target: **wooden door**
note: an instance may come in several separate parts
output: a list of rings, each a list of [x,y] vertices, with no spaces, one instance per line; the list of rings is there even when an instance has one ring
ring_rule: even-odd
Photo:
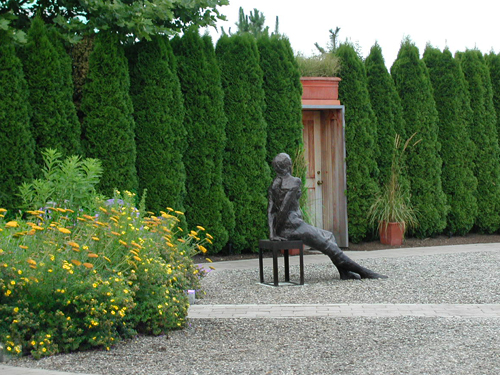
[[[319,228],[323,228],[323,198],[322,161],[321,157],[322,153],[321,130],[321,111],[303,111],[303,136],[305,151],[305,156],[307,164],[307,174],[306,185],[308,192],[308,214],[311,224]]]

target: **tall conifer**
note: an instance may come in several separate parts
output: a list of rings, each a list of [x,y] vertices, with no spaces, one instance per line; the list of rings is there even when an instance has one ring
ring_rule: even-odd
[[[75,117],[71,117],[70,110],[73,98],[68,97],[66,88],[67,80],[67,59],[61,59],[57,49],[49,38],[47,30],[42,19],[38,16],[33,19],[27,35],[28,42],[22,51],[25,76],[28,84],[31,121],[36,144],[35,153],[37,162],[41,165],[42,161],[41,152],[47,148],[53,148],[69,156],[80,152],[80,127]]]
[[[438,115],[427,68],[420,58],[418,48],[408,39],[403,41],[396,60],[391,68],[391,74],[402,102],[403,115],[406,125],[406,133],[409,137],[416,132],[415,140],[422,140],[417,146],[407,150],[407,160],[408,172],[411,188],[411,200],[419,221],[419,225],[414,231],[418,237],[434,236],[441,233],[446,228],[446,219],[449,208],[446,204],[446,197],[442,188],[441,174],[442,162],[439,154],[440,150],[440,144],[438,140]]]
[[[255,39],[251,34],[222,36],[217,43],[216,52],[222,74],[222,85],[224,92],[224,107],[228,122],[226,129],[227,138],[224,168],[224,183],[227,195],[234,205],[235,219],[235,228],[229,238],[235,252],[249,249],[255,249],[259,239],[266,238],[268,234],[266,213],[267,205],[267,189],[271,181],[269,166],[266,161],[266,150],[267,128],[263,115],[264,107],[264,92],[262,88],[263,74],[259,64],[259,55]]]
[[[470,138],[469,131],[471,115],[470,101],[466,87],[464,75],[459,64],[448,49],[441,51],[428,45],[424,52],[423,59],[428,69],[439,117],[438,138],[441,144],[441,156],[443,161],[442,172],[442,186],[447,198],[447,203],[450,207],[447,219],[447,231],[451,234],[465,235],[469,232],[474,224],[477,213],[477,200],[475,196],[477,185],[477,180],[474,176],[473,172],[475,149],[474,145]]]
[[[301,101],[302,89],[298,67],[289,42],[286,37],[279,35],[269,35],[265,33],[257,39],[260,57],[260,65],[263,71],[263,86],[265,94],[265,107],[264,116],[268,127],[267,134],[267,160],[269,164],[278,153],[285,152],[293,157],[298,153],[303,143],[302,126],[302,105]]]
[[[215,55],[212,39],[207,35],[201,37],[197,29],[190,29],[181,37],[176,37],[172,43],[177,60],[177,71],[181,85],[186,110],[185,125],[187,130],[188,150],[184,157],[187,173],[186,217],[191,229],[196,230],[196,225],[201,225],[210,234],[214,237],[213,244],[208,248],[211,253],[220,252],[227,243],[230,231],[234,230],[234,214],[231,204],[224,191],[223,182],[223,158],[226,141],[226,129],[227,119],[224,112],[224,101],[221,83],[221,75]]]
[[[138,186],[136,168],[136,150],[134,136],[134,121],[132,116],[133,108],[129,93],[130,83],[127,61],[122,47],[118,40],[117,35],[100,31],[95,38],[93,50],[89,57],[89,69],[87,81],[84,87],[81,108],[84,118],[82,129],[83,139],[82,143],[86,156],[100,159],[103,165],[104,173],[99,185],[100,191],[106,195],[111,196],[114,188],[136,191]]]
[[[476,197],[478,202],[478,214],[475,223],[479,231],[489,233],[497,231],[500,227],[500,150],[498,142],[498,133],[496,127],[496,120],[490,75],[481,51],[475,50],[468,50],[457,55],[462,67],[468,86],[470,97],[470,103],[473,113],[470,131],[470,136],[476,147],[476,152],[474,173],[478,181]]]
[[[349,237],[352,242],[358,242],[366,238],[372,231],[368,218],[368,213],[376,195],[379,190],[377,181],[378,177],[378,170],[376,162],[377,152],[377,122],[371,106],[367,86],[366,72],[362,61],[351,44],[341,44],[335,53],[341,60],[341,68],[339,90],[339,95],[345,107],[346,164],[347,188],[347,199],[349,230]]]
[[[392,159],[395,148],[394,142],[397,133],[404,141],[407,137],[405,131],[404,122],[402,114],[401,100],[398,95],[393,81],[387,68],[383,57],[381,47],[376,43],[371,49],[368,57],[366,58],[365,63],[367,78],[367,86],[372,108],[377,118],[377,136],[379,152],[377,162],[380,173],[380,182],[382,186],[387,181],[391,168]]]
[[[6,33],[0,29],[0,161],[0,208],[13,209],[19,207],[18,187],[23,182],[33,178],[34,162],[34,143],[29,120],[28,91],[20,59],[16,56],[14,45]]]
[[[488,54],[484,56],[489,69],[491,82],[492,86],[493,96],[493,105],[495,109],[496,116],[496,120],[497,133],[500,140],[500,54],[495,54],[493,51]]]
[[[147,188],[146,201],[146,206],[149,210],[157,213],[167,207],[183,211],[184,207],[186,173],[183,161],[184,153],[187,145],[184,121],[184,109],[182,95],[176,69],[175,61],[168,38],[157,36],[150,41],[142,41],[131,47],[129,57],[131,88],[130,92],[134,107],[135,131],[137,154],[136,162],[139,186],[139,193]]]

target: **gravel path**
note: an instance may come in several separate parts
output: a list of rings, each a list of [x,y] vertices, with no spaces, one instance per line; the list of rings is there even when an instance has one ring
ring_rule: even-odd
[[[353,317],[347,318],[237,319],[193,319],[187,329],[158,337],[139,337],[116,346],[109,351],[92,351],[52,357],[36,361],[27,358],[9,362],[8,365],[105,375],[166,374],[414,374],[477,374],[496,375],[500,373],[500,318],[388,317],[384,318]],[[307,285],[275,288],[258,285],[258,270],[227,270],[212,272],[203,280],[207,295],[196,304],[349,303],[417,303],[500,304],[500,251],[396,258],[364,259],[359,263],[391,277],[387,280],[340,281],[334,268],[329,263],[308,265],[305,272]],[[292,277],[297,277],[298,269],[292,267]]]

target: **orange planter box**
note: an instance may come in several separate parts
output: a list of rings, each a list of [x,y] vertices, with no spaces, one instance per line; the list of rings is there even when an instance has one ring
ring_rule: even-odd
[[[301,81],[303,89],[302,100],[302,105],[340,105],[340,101],[338,99],[338,86],[341,79],[337,77],[301,77]]]
[[[394,246],[401,246],[403,241],[404,235],[404,224],[395,222],[391,222],[387,224],[382,222],[379,233],[380,233],[380,242],[387,245]]]

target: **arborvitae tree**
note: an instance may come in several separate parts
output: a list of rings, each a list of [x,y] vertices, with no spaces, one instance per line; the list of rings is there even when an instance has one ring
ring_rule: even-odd
[[[369,56],[365,59],[365,65],[367,77],[367,85],[372,107],[377,119],[377,136],[379,152],[377,162],[380,173],[380,184],[383,185],[388,179],[389,174],[391,170],[392,157],[395,150],[395,137],[398,133],[402,140],[407,139],[402,114],[401,100],[398,95],[393,81],[387,69],[382,53],[381,47],[377,43],[371,48]]]
[[[265,34],[256,40],[260,56],[260,65],[263,71],[263,84],[266,105],[264,115],[268,127],[267,134],[267,159],[269,164],[278,153],[285,152],[294,157],[303,144],[302,105],[301,99],[302,89],[298,67],[289,42],[287,38],[277,35],[269,36]]]
[[[134,121],[132,116],[133,108],[129,93],[130,82],[127,61],[124,54],[123,48],[120,44],[116,35],[108,32],[101,32],[96,36],[93,50],[89,58],[89,65],[88,80],[84,88],[81,109],[85,117],[82,127],[82,143],[86,157],[100,158],[105,172],[98,187],[103,194],[111,196],[114,188],[125,189],[132,191],[137,191],[136,150],[134,138]]]
[[[476,195],[478,203],[478,214],[475,223],[479,231],[489,233],[497,231],[500,227],[500,151],[496,126],[496,121],[490,75],[481,52],[477,50],[467,50],[466,52],[456,54],[459,60],[467,82],[470,95],[470,104],[473,114],[470,130],[470,136],[476,147],[476,152],[474,173],[478,182]]]
[[[447,219],[447,232],[450,234],[465,235],[472,229],[477,215],[477,200],[475,196],[477,185],[477,180],[473,173],[475,149],[474,145],[470,138],[469,131],[471,115],[470,101],[466,87],[465,78],[458,61],[454,59],[450,51],[446,48],[443,52],[428,45],[425,50],[423,58],[429,72],[439,117],[438,138],[441,144],[442,172],[442,186],[447,198],[447,203],[450,207]]]
[[[490,52],[489,54],[485,56],[486,62],[489,69],[491,82],[492,86],[493,96],[493,105],[495,109],[496,117],[497,121],[496,125],[497,129],[498,137],[500,140],[500,54],[495,54],[494,52]]]
[[[19,207],[20,201],[18,194],[18,188],[22,182],[33,178],[34,158],[34,141],[32,136],[29,118],[28,93],[27,85],[24,76],[21,62],[16,55],[14,45],[4,32],[0,30],[0,161],[0,208],[13,209]]]
[[[178,62],[177,71],[181,85],[186,110],[185,123],[188,136],[188,151],[184,156],[187,174],[187,194],[185,202],[186,209],[185,213],[190,229],[196,230],[195,226],[200,225],[210,234],[214,237],[213,244],[208,248],[211,253],[220,252],[227,243],[230,231],[234,229],[234,213],[224,191],[222,162],[226,140],[226,129],[227,119],[224,112],[224,102],[221,84],[221,74],[218,66],[212,41],[208,35],[201,37],[197,29],[190,29],[181,38],[177,37],[171,42]],[[225,221],[227,215],[229,215],[229,220]]]
[[[69,108],[73,99],[68,97],[65,85],[67,81],[67,67],[61,67],[68,60],[61,60],[58,51],[49,39],[47,31],[42,19],[37,16],[33,20],[27,36],[28,42],[22,52],[25,76],[28,84],[31,121],[36,144],[35,153],[36,160],[40,166],[42,162],[41,152],[47,148],[53,148],[68,156],[78,153],[80,149],[80,127],[73,117],[69,123]]]
[[[347,186],[347,199],[349,230],[349,237],[352,242],[359,242],[372,233],[372,228],[368,219],[368,213],[376,195],[379,190],[377,181],[378,177],[378,170],[376,162],[377,152],[377,144],[376,135],[377,125],[375,116],[371,106],[367,86],[367,77],[363,63],[352,45],[346,43],[340,45],[336,52],[341,60],[341,68],[339,90],[339,95],[345,107],[346,166]]]
[[[169,41],[164,37],[158,36],[149,41],[142,41],[131,47],[128,54],[131,86],[130,92],[134,108],[135,132],[137,155],[136,165],[140,192],[147,188],[146,201],[147,209],[156,213],[168,207],[183,211],[184,207],[185,187],[186,174],[183,161],[183,157],[187,144],[184,123],[184,108],[180,85],[175,68],[175,61]]]
[[[227,195],[234,205],[236,229],[230,234],[230,242],[236,252],[249,249],[255,249],[259,239],[267,237],[267,189],[271,181],[269,166],[266,162],[266,150],[267,128],[263,115],[264,107],[263,74],[259,64],[259,56],[255,38],[251,35],[245,35],[222,36],[217,43],[216,52],[222,75],[222,85],[224,92],[224,107],[228,122],[226,129],[227,138],[224,168],[224,183]]]
[[[442,161],[439,155],[440,145],[438,138],[438,115],[428,72],[424,62],[420,60],[418,48],[407,38],[402,43],[398,56],[391,69],[391,74],[402,102],[403,115],[406,125],[406,133],[409,137],[416,132],[415,140],[422,140],[417,146],[408,150],[407,166],[411,187],[411,201],[417,213],[419,224],[414,233],[419,237],[433,236],[442,232],[446,226],[446,219],[449,208],[446,204],[446,197],[442,188],[441,175]]]

